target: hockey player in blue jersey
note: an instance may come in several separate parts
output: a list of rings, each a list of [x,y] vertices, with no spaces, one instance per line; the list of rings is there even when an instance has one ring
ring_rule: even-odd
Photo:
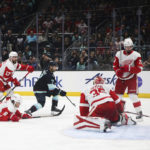
[[[58,96],[66,96],[66,92],[56,87],[56,82],[55,77],[53,73],[57,70],[58,70],[58,67],[56,63],[52,61],[53,62],[49,62],[47,69],[47,70],[42,71],[42,72],[38,80],[35,84],[33,88],[34,93],[38,103],[34,104],[31,108],[26,111],[25,112],[32,115],[32,113],[38,110],[43,107],[44,107],[47,95],[49,97],[53,96],[52,97],[52,100],[51,113],[53,116],[61,114],[62,111],[64,110],[65,106],[61,109],[59,109],[57,108],[58,102]]]

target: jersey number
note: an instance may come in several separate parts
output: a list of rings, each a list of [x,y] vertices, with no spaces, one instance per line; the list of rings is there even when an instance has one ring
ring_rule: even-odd
[[[97,88],[99,89],[94,89],[90,91],[90,94],[94,95],[92,96],[95,97],[97,96],[100,95],[100,93],[101,93],[105,90],[101,88]]]

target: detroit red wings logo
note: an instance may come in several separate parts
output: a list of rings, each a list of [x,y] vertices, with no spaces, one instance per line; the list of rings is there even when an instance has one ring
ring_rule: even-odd
[[[13,72],[12,70],[8,69],[8,67],[6,67],[4,73],[3,77],[6,78],[10,78],[12,76]]]
[[[122,63],[123,67],[125,65],[132,65],[133,61],[134,60],[124,60]]]

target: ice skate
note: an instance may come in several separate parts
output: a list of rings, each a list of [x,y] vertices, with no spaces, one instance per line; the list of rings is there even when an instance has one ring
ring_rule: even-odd
[[[102,131],[106,132],[111,129],[111,125],[112,126],[110,121],[108,120],[107,119],[104,125],[104,130]]]
[[[136,117],[136,119],[138,122],[142,122],[143,120],[143,115],[141,110]]]
[[[30,109],[23,112],[25,112],[25,113],[31,116],[32,116],[31,110]]]
[[[58,109],[58,107],[57,109],[58,101],[53,100],[52,102],[51,113],[52,116],[56,116],[60,115],[63,111],[65,107],[65,104],[62,109]]]

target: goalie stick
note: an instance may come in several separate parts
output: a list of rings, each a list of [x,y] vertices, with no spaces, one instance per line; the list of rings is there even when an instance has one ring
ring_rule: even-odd
[[[125,113],[134,114],[134,115],[138,115],[138,113],[131,112],[129,111],[125,111]],[[144,114],[141,116],[150,118],[150,116],[148,115],[144,115]]]
[[[61,115],[65,108],[65,105],[64,105],[59,113],[58,113],[54,115],[48,115],[38,116],[34,116],[29,119],[40,118],[53,117]]]

